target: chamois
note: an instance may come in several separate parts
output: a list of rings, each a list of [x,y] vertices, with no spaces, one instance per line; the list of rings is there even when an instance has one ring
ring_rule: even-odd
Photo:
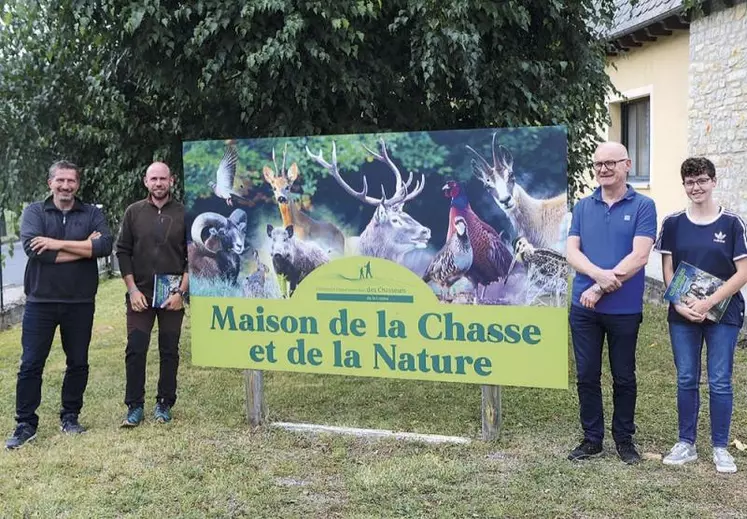
[[[300,240],[294,236],[294,229],[293,225],[283,228],[274,228],[271,224],[267,224],[267,234],[270,239],[270,253],[274,270],[277,274],[285,276],[288,281],[290,290],[288,296],[292,295],[297,285],[310,273],[316,268],[329,261],[329,256],[322,248],[313,242]]]
[[[273,147],[272,155],[274,170],[268,166],[264,166],[263,171],[264,178],[271,186],[280,211],[284,228],[293,225],[295,235],[302,240],[310,240],[316,242],[324,248],[335,254],[343,255],[345,248],[345,237],[338,227],[329,222],[315,220],[302,211],[290,192],[292,186],[297,179],[299,174],[298,166],[294,161],[286,171],[285,165],[286,161],[287,144],[283,154],[282,166],[278,168]]]
[[[563,230],[565,218],[568,212],[567,201],[567,194],[563,193],[548,199],[537,199],[528,194],[522,186],[516,183],[513,167],[513,156],[503,145],[496,149],[496,133],[494,133],[492,143],[493,166],[489,163],[470,146],[466,147],[478,157],[479,161],[473,159],[471,163],[474,174],[481,180],[498,206],[509,218],[517,235],[525,237],[534,247],[553,249],[560,247],[559,233]],[[566,250],[557,250],[564,255]]]
[[[363,146],[375,159],[386,164],[394,174],[396,183],[394,194],[388,199],[382,186],[382,195],[380,199],[368,195],[368,184],[365,175],[363,179],[363,189],[359,192],[355,190],[341,178],[338,167],[335,142],[332,143],[332,162],[328,163],[324,159],[321,151],[314,156],[307,146],[306,151],[310,157],[327,170],[343,189],[347,193],[362,202],[376,208],[372,217],[363,232],[357,239],[357,254],[387,259],[402,264],[407,253],[417,249],[425,249],[431,236],[431,231],[405,212],[403,207],[405,203],[419,195],[424,188],[425,176],[416,182],[414,189],[408,193],[408,189],[413,179],[411,172],[407,182],[403,182],[400,172],[387,153],[385,142],[381,139],[380,144],[381,152],[377,153]]]

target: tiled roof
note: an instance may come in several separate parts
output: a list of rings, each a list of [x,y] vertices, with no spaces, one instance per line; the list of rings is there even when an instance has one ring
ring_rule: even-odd
[[[631,32],[653,21],[658,20],[675,13],[683,8],[683,0],[639,0],[635,6],[632,6],[630,0],[616,0],[615,2],[617,9],[612,29],[609,35],[610,38],[620,37],[627,33]]]

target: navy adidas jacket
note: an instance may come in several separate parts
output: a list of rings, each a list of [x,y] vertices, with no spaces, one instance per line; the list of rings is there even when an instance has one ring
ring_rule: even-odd
[[[42,201],[32,203],[23,210],[20,233],[22,244],[28,259],[25,272],[24,285],[27,302],[73,303],[94,302],[99,280],[97,258],[111,255],[113,239],[102,211],[92,204],[83,203],[76,197],[73,207],[65,214],[55,206],[51,196]],[[84,241],[93,231],[97,231],[102,235],[92,241],[92,257],[63,263],[55,263],[58,252],[48,250],[38,254],[33,251],[30,244],[33,237],[42,236],[63,240]]]

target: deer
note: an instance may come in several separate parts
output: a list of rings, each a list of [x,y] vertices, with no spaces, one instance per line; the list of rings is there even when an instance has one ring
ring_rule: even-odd
[[[564,247],[558,250],[564,240],[562,234],[567,228],[568,213],[566,192],[548,199],[533,198],[516,180],[513,169],[513,158],[510,152],[501,145],[496,149],[496,132],[492,140],[492,165],[467,144],[466,148],[473,152],[479,160],[471,160],[473,173],[485,186],[498,207],[504,212],[511,222],[517,235],[524,236],[533,247],[553,249],[565,255]]]
[[[296,162],[292,163],[288,169],[285,169],[287,149],[287,143],[283,152],[282,167],[278,168],[274,147],[272,151],[272,158],[275,170],[265,164],[263,171],[264,178],[271,187],[282,218],[283,227],[293,226],[296,237],[302,240],[310,240],[318,243],[333,255],[343,255],[345,250],[345,237],[338,227],[329,222],[315,220],[303,212],[291,194],[291,187],[299,177],[299,169]]]
[[[382,197],[378,198],[368,195],[368,182],[364,174],[362,191],[357,191],[341,178],[337,161],[336,144],[332,141],[332,163],[326,161],[321,150],[315,155],[306,147],[309,157],[327,170],[345,192],[365,204],[375,207],[374,214],[357,240],[355,254],[383,258],[402,264],[406,255],[413,250],[426,249],[431,236],[431,230],[420,223],[404,211],[404,204],[418,196],[423,190],[425,183],[424,174],[416,184],[412,191],[408,191],[413,179],[412,171],[405,183],[398,168],[389,157],[383,138],[380,142],[380,153],[375,152],[364,145],[362,147],[377,160],[387,165],[394,175],[396,181],[394,194],[388,198],[382,185]]]

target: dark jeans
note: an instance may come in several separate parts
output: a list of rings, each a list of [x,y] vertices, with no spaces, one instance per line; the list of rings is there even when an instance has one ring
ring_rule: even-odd
[[[41,401],[42,375],[58,325],[60,329],[62,347],[66,356],[66,369],[62,385],[60,417],[79,414],[83,404],[83,396],[87,385],[89,370],[88,355],[95,309],[95,303],[46,303],[26,302],[22,324],[22,352],[20,368],[17,376],[16,399],[16,422],[27,423],[37,429],[39,418],[36,413]]]
[[[695,445],[700,401],[699,387],[701,375],[701,356],[704,339],[707,346],[707,367],[709,390],[711,434],[712,446],[717,447],[727,447],[733,407],[732,375],[735,351],[740,328],[734,325],[713,323],[708,321],[701,323],[670,322],[669,327],[675,365],[677,370],[677,394],[679,433],[679,440]]]
[[[125,404],[130,408],[144,405],[145,394],[146,363],[152,328],[157,318],[159,332],[158,341],[160,360],[160,372],[156,400],[170,407],[176,403],[177,375],[179,360],[179,343],[184,310],[176,311],[150,307],[144,311],[136,312],[131,307],[129,296],[126,296],[126,315],[128,339],[125,353],[126,383]]]
[[[637,392],[635,368],[635,356],[639,326],[642,321],[642,314],[603,314],[572,304],[569,317],[574,352],[576,363],[580,417],[585,439],[593,442],[602,443],[604,435],[604,419],[601,386],[602,353],[605,335],[607,339],[610,367],[613,380],[613,402],[612,435],[616,443],[632,441],[632,437],[635,432],[634,418]]]

